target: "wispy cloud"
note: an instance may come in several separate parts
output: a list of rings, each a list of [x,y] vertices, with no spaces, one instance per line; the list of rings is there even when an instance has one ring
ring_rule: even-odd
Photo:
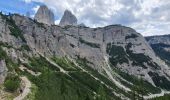
[[[27,3],[29,3],[33,0],[23,0]]]
[[[77,17],[79,21],[79,23],[84,23],[88,26],[94,27],[103,26],[111,24],[121,24],[129,26],[134,28],[138,31],[142,33],[144,35],[167,34],[170,30],[170,24],[169,26],[170,19],[169,15],[170,11],[170,1],[168,0],[23,0],[26,2],[40,2],[47,5],[50,9],[52,9],[56,16],[56,18],[58,24],[58,21],[62,16],[65,9],[68,9],[72,11]],[[36,10],[38,9],[34,8],[36,12]]]
[[[36,13],[38,10],[40,6],[38,5],[32,8],[32,10]]]

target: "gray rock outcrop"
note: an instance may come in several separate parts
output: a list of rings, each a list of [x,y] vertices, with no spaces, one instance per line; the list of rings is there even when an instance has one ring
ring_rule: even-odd
[[[6,66],[6,64],[4,60],[0,60],[0,83],[1,85],[4,81],[6,76],[7,76],[7,72],[8,70]]]
[[[73,25],[77,25],[77,18],[74,16],[76,15],[74,15],[68,10],[67,9],[64,13],[64,15],[63,15],[61,20],[59,24],[60,26]]]
[[[54,16],[53,12],[49,9],[48,10],[47,6],[43,5],[41,6],[40,7],[35,15],[34,19],[41,23],[44,23],[49,25],[53,25],[55,21],[54,20]]]

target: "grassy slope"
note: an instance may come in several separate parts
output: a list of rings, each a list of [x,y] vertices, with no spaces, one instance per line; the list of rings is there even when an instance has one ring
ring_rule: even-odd
[[[119,98],[113,95],[109,89],[108,89],[98,81],[93,78],[88,74],[84,72],[83,72],[75,66],[70,62],[65,62],[65,60],[57,58],[57,62],[61,67],[64,66],[63,68],[65,68],[67,66],[71,67],[66,69],[71,72],[69,72],[69,76],[60,72],[59,71],[55,66],[51,65],[42,57],[38,58],[30,58],[30,62],[29,64],[34,71],[39,71],[42,73],[41,75],[37,77],[33,76],[28,73],[21,73],[27,75],[31,81],[35,84],[38,89],[36,93],[35,91],[35,99],[38,100],[43,100],[41,99],[50,100],[94,100],[92,99],[96,98],[96,100],[110,100],[119,99]],[[98,94],[99,95],[95,95],[94,92]],[[73,70],[71,70],[71,68],[72,66]],[[56,70],[53,69],[56,68]],[[74,70],[77,69],[76,71]]]

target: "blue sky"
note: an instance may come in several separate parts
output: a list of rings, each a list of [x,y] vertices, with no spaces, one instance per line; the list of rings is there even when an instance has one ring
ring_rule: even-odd
[[[8,12],[13,13],[25,14],[28,10],[29,11],[33,14],[34,13],[32,9],[34,7],[38,5],[40,5],[40,3],[33,2],[28,4],[29,3],[27,3],[22,0],[0,0],[0,10],[6,13],[10,13]]]
[[[104,26],[114,24],[120,24],[125,25],[131,27],[135,29],[140,33],[146,36],[153,35],[155,35],[170,34],[170,19],[169,15],[170,11],[170,0],[0,0],[0,10],[6,13],[18,13],[22,15],[24,14],[24,16],[28,10],[33,18],[40,5],[46,5],[54,12],[55,16],[56,24],[58,24],[63,14],[66,9],[70,10],[78,19],[78,23],[83,23],[87,26],[94,27]]]

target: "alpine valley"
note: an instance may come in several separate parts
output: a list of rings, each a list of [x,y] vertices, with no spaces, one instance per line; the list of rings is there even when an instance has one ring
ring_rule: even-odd
[[[147,99],[152,100],[170,100],[170,55],[170,35],[160,36],[144,37],[133,29],[132,28],[120,25],[111,25],[103,27],[93,28],[88,27],[84,24],[78,24],[76,16],[72,14],[72,12],[68,10],[65,11],[59,25],[54,25],[54,16],[53,12],[43,5],[39,9],[33,20],[27,16],[22,16],[18,14],[12,14],[6,15],[0,12],[0,89],[0,100],[76,100],[143,100]]]

